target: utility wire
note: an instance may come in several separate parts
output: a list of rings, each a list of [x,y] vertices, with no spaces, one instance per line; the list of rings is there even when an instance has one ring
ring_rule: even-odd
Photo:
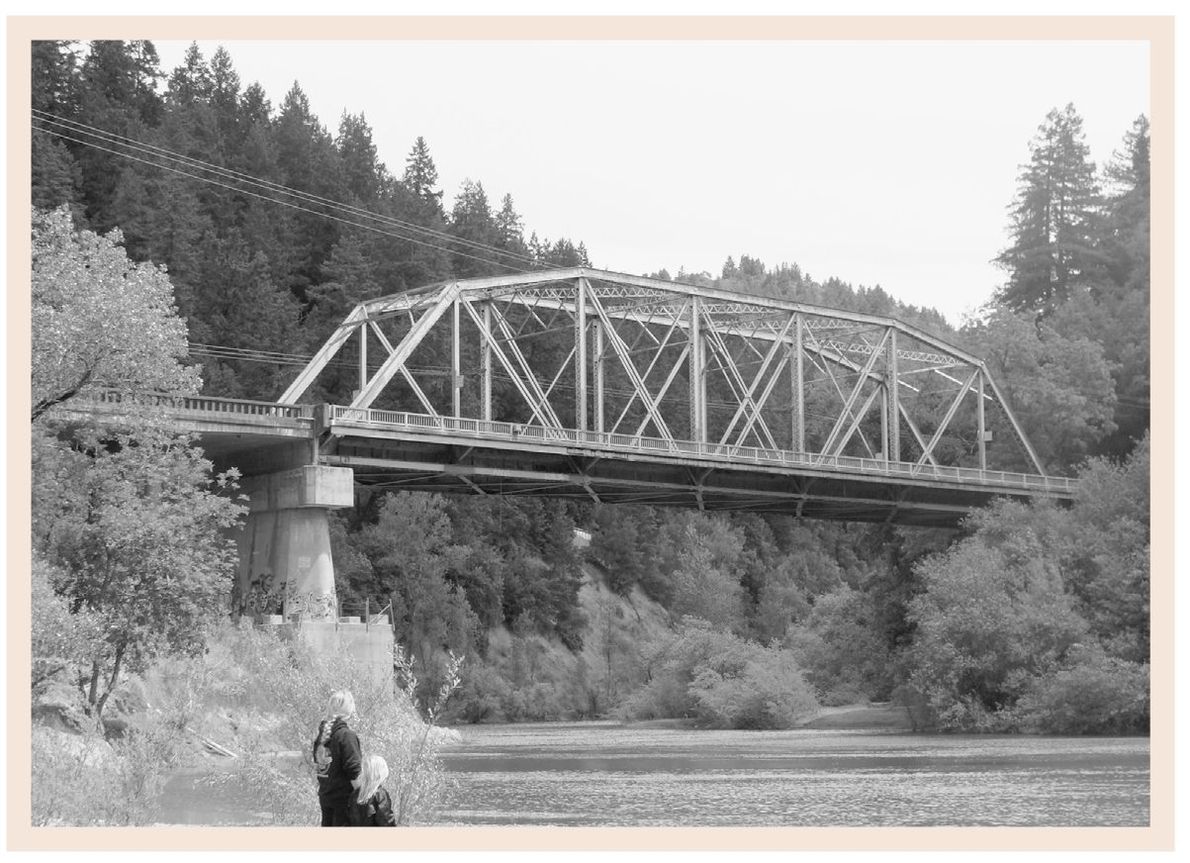
[[[535,263],[531,257],[439,231],[311,193],[295,189],[239,171],[178,153],[155,145],[149,144],[92,126],[34,109],[35,119],[70,130],[76,134],[83,134],[186,165],[267,189],[277,191],[309,202],[322,204],[330,207],[459,244],[517,259],[530,264]]]
[[[145,164],[152,167],[335,221],[517,272],[524,268],[501,261],[442,246],[426,240],[396,232],[394,228],[410,231],[478,251],[507,257],[529,267],[535,266],[538,262],[527,256],[428,228],[261,179],[194,159],[97,129],[48,115],[34,117],[36,129],[59,138]],[[245,185],[234,185],[133,154],[83,138],[77,135],[88,136],[104,143],[137,151],[156,158],[176,162],[194,170],[202,171]],[[330,212],[324,212],[252,190],[244,186],[253,186],[354,217],[371,220],[385,227],[351,220]]]

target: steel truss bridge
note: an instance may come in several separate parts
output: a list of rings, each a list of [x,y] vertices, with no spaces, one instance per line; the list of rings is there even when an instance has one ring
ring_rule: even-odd
[[[819,518],[949,527],[993,497],[1072,499],[1075,481],[1047,475],[983,361],[917,328],[887,318],[583,268],[442,283],[361,303],[350,313],[276,402],[94,395],[93,410],[120,411],[151,402],[163,405],[177,424],[196,433],[215,463],[263,473],[299,463],[352,468],[356,484],[422,491],[561,496],[608,503],[641,503],[790,514]]]

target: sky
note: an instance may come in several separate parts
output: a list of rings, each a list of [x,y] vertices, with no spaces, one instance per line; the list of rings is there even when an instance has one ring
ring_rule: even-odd
[[[276,111],[295,81],[309,98],[311,109],[333,135],[344,113],[364,115],[383,164],[399,178],[416,137],[426,138],[448,210],[465,179],[481,182],[494,209],[510,193],[528,235],[585,242],[593,267],[636,274],[666,271],[719,275],[726,259],[748,255],[770,267],[793,263],[818,281],[836,277],[856,287],[878,285],[903,303],[938,309],[954,325],[992,296],[1005,274],[990,262],[1008,243],[1009,212],[1031,141],[1050,110],[1072,103],[1082,117],[1090,157],[1098,166],[1110,159],[1139,115],[1150,115],[1148,49],[1142,42],[487,42],[300,42],[219,40],[197,42],[206,60],[223,44],[244,84],[260,82]],[[189,43],[154,40],[165,71],[176,67]]]

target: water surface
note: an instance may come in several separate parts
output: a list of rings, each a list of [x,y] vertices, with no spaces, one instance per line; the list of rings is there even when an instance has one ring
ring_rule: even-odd
[[[762,732],[684,730],[598,722],[462,727],[462,741],[444,749],[444,762],[452,781],[438,823],[612,826],[992,826],[1147,826],[1149,822],[1149,739],[1121,738],[920,735],[892,732],[799,730]]]

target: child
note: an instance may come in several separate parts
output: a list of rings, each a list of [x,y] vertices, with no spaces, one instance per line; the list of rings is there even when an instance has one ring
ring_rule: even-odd
[[[352,802],[352,826],[383,826],[396,827],[396,822],[392,809],[390,795],[382,784],[389,774],[387,763],[382,756],[372,754],[363,759],[359,776],[359,789],[356,797]]]

